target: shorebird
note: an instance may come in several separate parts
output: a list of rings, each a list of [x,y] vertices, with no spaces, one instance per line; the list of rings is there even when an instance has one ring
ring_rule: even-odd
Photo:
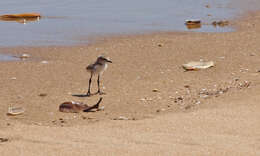
[[[93,75],[98,75],[97,81],[98,89],[97,93],[101,95],[102,94],[103,94],[100,90],[100,76],[107,68],[107,63],[112,63],[112,61],[107,58],[106,58],[103,56],[99,56],[96,61],[96,62],[87,66],[86,69],[91,75],[90,74],[89,85],[87,95],[88,96],[92,95],[91,94],[90,91],[91,83]]]

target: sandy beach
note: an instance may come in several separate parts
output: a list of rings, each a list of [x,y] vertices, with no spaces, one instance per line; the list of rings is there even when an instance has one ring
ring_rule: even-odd
[[[260,107],[259,103],[260,97],[260,12],[254,12],[241,19],[230,21],[232,26],[238,31],[225,33],[164,32],[150,34],[100,37],[88,45],[65,46],[27,47],[0,48],[4,53],[18,56],[24,54],[29,54],[30,58],[20,61],[0,62],[1,67],[0,74],[0,106],[0,151],[1,155],[64,155],[141,155],[260,155]],[[102,90],[106,93],[101,104],[105,109],[101,111],[84,113],[63,113],[58,111],[59,105],[66,101],[77,101],[92,105],[96,103],[101,95],[96,95],[89,97],[77,97],[72,95],[83,95],[87,92],[89,76],[85,69],[88,64],[93,63],[100,54],[108,56],[113,62],[104,73],[101,78]],[[215,67],[203,70],[185,72],[181,65],[191,61],[214,61]],[[16,116],[6,116],[7,111],[9,106],[19,106],[25,108],[24,114]],[[93,81],[92,93],[97,91],[96,76]],[[116,120],[121,116],[128,120]],[[42,94],[47,96],[38,96]]]

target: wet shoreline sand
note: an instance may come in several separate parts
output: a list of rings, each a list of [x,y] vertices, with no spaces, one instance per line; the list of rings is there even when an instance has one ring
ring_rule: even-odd
[[[4,155],[10,155],[11,150],[13,155],[32,155],[49,153],[55,155],[146,155],[189,155],[193,154],[226,155],[259,155],[259,111],[260,107],[258,103],[260,90],[259,67],[260,18],[259,13],[250,13],[247,18],[231,22],[239,31],[226,33],[199,33],[177,32],[115,37],[105,37],[93,44],[86,46],[63,46],[0,48],[7,53],[17,55],[26,53],[32,56],[24,61],[1,62],[0,81],[1,86],[0,129],[1,138],[8,138],[8,142],[1,142],[0,152]],[[101,80],[105,93],[101,106],[105,107],[104,111],[74,114],[58,112],[58,105],[64,102],[72,100],[84,102],[90,105],[95,104],[99,98],[98,94],[91,97],[75,97],[71,94],[83,94],[87,93],[89,74],[85,71],[85,67],[96,59],[99,54],[104,54],[110,57],[113,62],[104,73]],[[190,61],[197,61],[202,60],[215,62],[216,66],[207,70],[184,72],[181,65]],[[6,115],[9,105],[25,107],[26,111],[23,115],[12,117]],[[121,121],[113,120],[121,116],[130,119]],[[96,91],[96,87],[92,87],[92,92]],[[207,90],[208,94],[200,93]],[[48,96],[38,96],[43,93]],[[49,63],[40,63],[47,60]]]

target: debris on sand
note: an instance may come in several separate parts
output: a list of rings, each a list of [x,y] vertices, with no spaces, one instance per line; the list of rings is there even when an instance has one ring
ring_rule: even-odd
[[[202,27],[201,26],[201,21],[196,19],[190,19],[192,20],[187,20],[186,19],[185,24],[188,29],[194,29]]]
[[[1,142],[6,142],[10,140],[7,138],[2,138],[1,136],[0,141]]]
[[[70,113],[78,113],[82,111],[84,112],[88,112],[93,110],[94,109],[98,110],[100,102],[102,101],[102,96],[97,103],[98,104],[96,104],[92,106],[88,106],[87,104],[83,104],[82,102],[73,102],[75,101],[66,102],[62,103],[59,107],[59,111],[61,112]]]
[[[26,22],[35,21],[39,21],[41,17],[42,16],[38,13],[24,13],[20,14],[12,14],[0,15],[0,20],[5,21],[14,21],[20,23],[26,24]]]
[[[159,90],[155,88],[155,89],[152,90],[152,92],[159,92]]]
[[[159,42],[158,47],[163,47],[163,45],[164,44],[160,43]]]
[[[26,111],[25,110],[23,107],[9,107],[8,110],[7,115],[14,116],[22,114]]]
[[[10,14],[2,15],[1,14],[0,19],[14,19],[17,18],[15,19],[20,18],[26,18],[24,19],[29,18],[35,18],[40,17],[42,16],[38,13],[24,13],[20,14]]]
[[[196,19],[192,19],[191,20],[187,20],[186,19],[185,24],[188,25],[201,24],[201,21]]]
[[[216,26],[225,27],[223,26],[228,26],[229,25],[229,21],[225,20],[222,20],[218,21],[214,21],[213,20],[212,25],[216,27]]]
[[[167,110],[163,108],[159,109],[156,110],[157,113],[162,112]]]
[[[29,58],[31,56],[28,54],[24,54],[17,56],[12,56],[14,57],[22,59],[22,60],[25,59]]]
[[[192,70],[196,70],[205,69],[212,67],[215,65],[213,61],[206,62],[202,61],[198,61],[198,62],[193,61],[191,62],[190,62],[186,64],[184,64],[182,65],[184,69],[188,71]]]
[[[47,93],[40,93],[39,96],[43,97],[47,96]]]
[[[124,116],[119,116],[119,117],[112,119],[115,120],[128,120],[130,119]]]

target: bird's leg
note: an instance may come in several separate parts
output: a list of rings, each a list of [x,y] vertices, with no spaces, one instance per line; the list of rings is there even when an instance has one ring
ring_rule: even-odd
[[[98,89],[97,93],[101,95],[104,94],[104,93],[100,91],[100,74],[98,74],[97,85],[98,83]]]
[[[90,96],[91,95],[90,90],[91,83],[93,74],[91,72],[91,75],[89,81],[89,85],[88,89],[87,96]]]
[[[98,74],[97,85],[98,83],[98,92],[100,95],[100,74]]]

